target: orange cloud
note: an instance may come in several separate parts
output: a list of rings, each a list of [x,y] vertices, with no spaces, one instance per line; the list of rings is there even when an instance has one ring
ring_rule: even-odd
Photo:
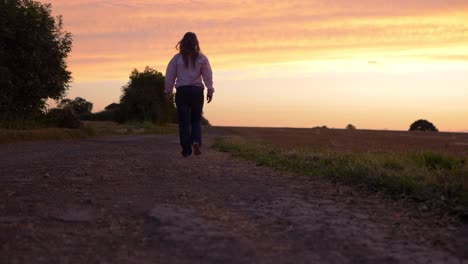
[[[298,60],[323,60],[349,56],[360,56],[370,53],[386,54],[403,50],[432,48],[437,46],[468,45],[468,4],[465,0],[441,1],[416,0],[410,1],[357,0],[351,1],[293,1],[281,2],[259,1],[184,1],[158,2],[148,0],[132,1],[73,0],[67,1],[52,1],[55,13],[64,15],[65,28],[74,34],[74,48],[70,63],[76,79],[96,79],[101,72],[89,71],[90,67],[110,71],[106,76],[118,78],[134,65],[152,65],[164,71],[166,61],[176,52],[173,48],[185,31],[194,31],[199,35],[202,47],[219,68],[239,67],[243,64],[293,61]],[[447,54],[432,54],[448,58]]]

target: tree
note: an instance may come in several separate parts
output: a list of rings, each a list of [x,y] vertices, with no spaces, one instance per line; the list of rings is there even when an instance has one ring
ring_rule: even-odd
[[[346,127],[347,130],[355,130],[356,128],[354,125],[350,124],[349,123]]]
[[[117,110],[120,108],[120,104],[114,103],[110,103],[112,104],[107,105],[105,108],[106,111],[110,111]]]
[[[412,123],[409,129],[409,131],[429,131],[438,132],[438,129],[430,122],[426,120],[422,119],[421,119]]]
[[[129,83],[122,88],[123,92],[120,102],[120,121],[124,122],[129,120],[142,121],[150,121],[154,123],[164,123],[174,121],[175,113],[175,107],[173,102],[170,103],[166,102],[164,93],[165,81],[163,74],[147,66],[144,71],[140,73],[136,68],[131,72]]]
[[[63,30],[61,17],[54,18],[51,14],[51,5],[31,0],[1,0],[0,5],[0,120],[17,117],[30,118],[35,114],[43,113],[48,97],[57,100],[61,99],[67,90],[72,75],[67,69],[66,58],[71,50],[72,40],[71,34]]]
[[[74,100],[68,99],[62,99],[58,106],[63,109],[68,108],[75,114],[79,116],[82,115],[91,113],[93,107],[92,103],[80,97],[76,97]]]

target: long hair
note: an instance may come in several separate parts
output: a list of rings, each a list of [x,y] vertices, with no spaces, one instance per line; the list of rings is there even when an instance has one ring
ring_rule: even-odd
[[[201,51],[198,39],[195,33],[191,32],[187,32],[182,39],[177,43],[176,48],[180,53],[182,56],[184,63],[187,68],[189,68],[189,62],[194,68],[195,66],[196,60],[201,52]]]

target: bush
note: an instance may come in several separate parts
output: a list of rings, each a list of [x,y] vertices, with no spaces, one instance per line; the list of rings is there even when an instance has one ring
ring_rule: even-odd
[[[46,115],[46,121],[48,125],[61,128],[79,128],[81,127],[81,123],[77,116],[75,116],[71,109],[68,108],[64,109],[54,108],[49,111]]]
[[[203,116],[202,115],[201,122],[203,126],[210,126],[211,126],[211,125],[208,119],[207,119]]]
[[[438,132],[438,130],[434,125],[434,124],[426,120],[422,119],[421,119],[412,123],[409,129],[409,131],[425,131]]]

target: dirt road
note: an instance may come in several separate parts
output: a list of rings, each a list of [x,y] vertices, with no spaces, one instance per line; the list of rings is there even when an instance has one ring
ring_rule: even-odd
[[[349,189],[273,170],[235,159],[205,147],[203,156],[181,159],[177,137],[171,136],[130,136],[72,141],[41,142],[0,145],[0,263],[468,263],[466,226],[437,227],[432,222],[408,216],[406,209],[380,198],[357,193]],[[207,135],[208,145],[214,136]]]

